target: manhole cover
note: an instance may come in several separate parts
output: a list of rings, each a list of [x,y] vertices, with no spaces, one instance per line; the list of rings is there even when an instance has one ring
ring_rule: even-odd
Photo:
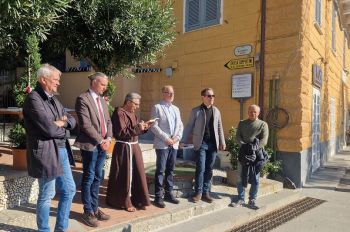
[[[290,220],[298,216],[307,211],[312,209],[325,202],[326,201],[318,199],[308,197],[292,203],[284,207],[272,212],[262,216],[253,221],[238,227],[234,228],[231,232],[260,232],[269,231]]]

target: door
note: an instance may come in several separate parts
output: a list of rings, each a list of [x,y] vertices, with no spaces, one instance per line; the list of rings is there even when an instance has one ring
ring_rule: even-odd
[[[311,160],[312,172],[313,172],[319,168],[320,166],[320,91],[314,87],[313,92],[313,96],[312,117],[312,162]]]
[[[336,137],[335,120],[335,100],[336,99],[332,98],[330,100],[330,139],[329,137],[330,143],[330,147],[329,154],[331,158],[335,153],[336,149]]]

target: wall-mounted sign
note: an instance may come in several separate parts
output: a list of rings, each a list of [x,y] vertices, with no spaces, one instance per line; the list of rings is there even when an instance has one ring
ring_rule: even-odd
[[[247,98],[252,96],[252,74],[238,74],[232,76],[232,98]]]
[[[323,76],[323,72],[321,67],[317,64],[313,64],[312,67],[312,78],[313,76],[312,81],[313,85],[318,86],[316,87],[322,88]]]
[[[161,72],[161,68],[150,68],[136,67],[138,68],[134,68],[132,71],[135,73],[148,73]]]
[[[86,66],[88,67],[66,67],[65,72],[87,72],[91,71],[91,66]]]
[[[247,45],[243,45],[235,47],[234,51],[234,55],[236,56],[249,55],[252,51],[252,46],[249,44],[245,44]]]
[[[239,69],[246,68],[254,67],[254,58],[252,57],[248,57],[250,58],[233,59],[226,63],[224,66],[231,70],[235,69]]]

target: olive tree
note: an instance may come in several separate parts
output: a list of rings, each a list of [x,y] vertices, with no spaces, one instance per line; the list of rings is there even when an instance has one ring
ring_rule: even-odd
[[[58,51],[69,49],[76,58],[85,58],[95,70],[101,71],[113,76],[131,66],[143,63],[155,62],[158,54],[168,45],[174,40],[175,34],[174,29],[175,19],[173,13],[172,2],[168,0],[77,0],[72,2],[71,7],[68,9],[63,21],[58,24],[49,39],[49,43],[51,47]]]
[[[72,0],[1,0],[0,5],[0,66],[7,66],[9,62],[13,62],[18,55],[26,48],[26,38],[31,35],[35,35],[39,41],[44,41],[52,28],[61,18],[63,13],[65,12]]]

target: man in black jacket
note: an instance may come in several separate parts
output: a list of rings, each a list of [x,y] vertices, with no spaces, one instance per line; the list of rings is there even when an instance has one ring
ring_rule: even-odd
[[[54,231],[66,231],[68,228],[69,215],[72,201],[76,191],[76,187],[72,175],[70,165],[74,165],[73,156],[68,141],[70,134],[69,130],[74,129],[76,122],[74,118],[65,111],[62,105],[55,96],[59,84],[61,72],[54,67],[48,64],[43,64],[39,69],[37,73],[37,85],[33,91],[28,95],[24,103],[23,109],[24,121],[27,134],[27,142],[28,172],[31,177],[38,178],[39,188],[39,194],[37,202],[37,221],[38,231],[50,232],[49,221],[49,217],[51,200],[55,195],[55,187],[57,187],[60,193],[60,198],[57,213],[57,218]]]

